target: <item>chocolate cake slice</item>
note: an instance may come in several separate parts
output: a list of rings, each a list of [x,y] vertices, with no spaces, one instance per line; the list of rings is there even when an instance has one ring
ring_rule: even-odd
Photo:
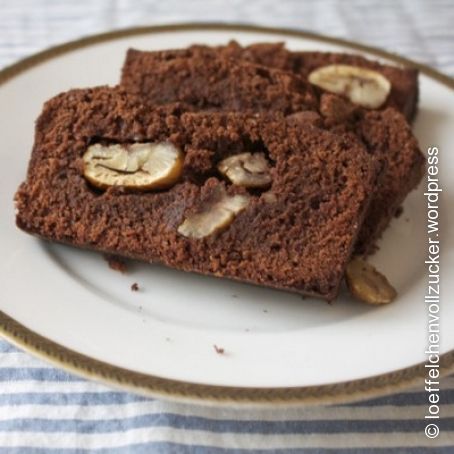
[[[259,43],[244,47],[240,46],[237,42],[231,41],[228,45],[215,48],[210,48],[206,46],[195,46],[192,51],[203,52],[214,52],[227,56],[241,59],[265,66],[293,72],[307,80],[315,70],[334,65],[346,65],[378,72],[389,81],[391,88],[386,100],[379,108],[393,107],[404,115],[408,121],[412,121],[416,115],[419,92],[418,77],[418,69],[411,67],[395,66],[377,62],[356,54],[329,52],[305,51],[288,51],[283,43]]]
[[[367,70],[366,74],[360,74],[354,75],[362,85],[370,75],[370,71],[377,73],[386,79],[382,83],[389,83],[389,92],[377,107],[384,108],[393,107],[402,113],[410,122],[416,114],[419,93],[418,78],[418,70],[414,68],[393,66],[373,61],[359,55],[342,53],[326,52],[292,51],[287,50],[283,43],[259,43],[244,47],[240,46],[237,42],[231,41],[228,45],[215,47],[195,45],[190,48],[148,53],[133,50],[129,50],[123,69],[122,83],[127,87],[139,86],[137,79],[142,78],[151,61],[151,54],[175,61],[178,57],[183,58],[194,57],[206,59],[224,57],[248,61],[255,64],[292,73],[301,77],[306,81],[311,81],[316,70],[340,65]],[[346,91],[345,84],[340,91]],[[339,71],[335,71],[334,75],[339,76]],[[371,107],[366,101],[365,107]],[[321,84],[327,88],[331,84],[325,85]]]
[[[182,113],[181,106],[167,106],[151,109],[134,96],[118,88],[99,88],[68,91],[48,101],[36,124],[36,135],[26,179],[16,193],[17,225],[23,230],[49,240],[150,262],[157,262],[176,269],[238,280],[324,298],[330,300],[335,297],[379,174],[377,163],[360,142],[352,134],[334,133],[311,124],[297,126],[280,114],[198,113]]]
[[[389,223],[407,195],[419,182],[424,174],[425,160],[403,115],[393,108],[370,110],[353,104],[341,96],[321,92],[314,98],[314,89],[292,73],[232,60],[226,57],[227,49],[230,54],[242,52],[246,55],[254,49],[260,49],[260,62],[268,64],[272,57],[281,63],[274,65],[289,69],[288,59],[295,53],[289,53],[280,45],[255,45],[244,49],[231,42],[227,47],[215,48],[196,46],[186,49],[152,52],[129,50],[124,64],[121,84],[128,92],[136,94],[152,106],[168,102],[183,101],[192,105],[192,109],[227,111],[236,110],[277,111],[289,116],[295,124],[302,125],[312,123],[322,128],[352,133],[362,141],[370,154],[380,158],[385,169],[385,177],[374,196],[355,250],[359,254],[366,254],[374,251],[375,243]]]

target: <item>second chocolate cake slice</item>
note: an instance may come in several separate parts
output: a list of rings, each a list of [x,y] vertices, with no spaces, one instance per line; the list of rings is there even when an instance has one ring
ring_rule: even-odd
[[[49,240],[151,262],[158,262],[173,268],[288,290],[332,300],[336,295],[371,196],[374,192],[379,172],[375,161],[360,142],[348,134],[335,134],[312,125],[295,127],[281,115],[248,115],[236,113],[182,113],[178,106],[168,106],[153,110],[122,90],[103,87],[64,93],[47,102],[36,126],[36,134],[26,180],[16,194],[17,224],[21,229]]]
[[[290,51],[281,43],[258,43],[243,47],[233,40],[228,45],[215,47],[195,45],[188,48],[155,52],[142,52],[129,49],[123,69],[122,83],[132,89],[142,88],[142,92],[152,87],[151,73],[161,70],[163,60],[167,60],[169,64],[189,58],[204,59],[207,63],[206,77],[210,75],[209,62],[221,58],[252,63],[270,69],[273,78],[281,77],[284,72],[298,76],[305,83],[299,83],[299,89],[307,90],[308,81],[312,83],[318,93],[325,91],[345,95],[362,106],[374,109],[380,109],[392,107],[401,112],[410,122],[416,115],[419,94],[418,77],[418,69],[410,67],[394,66],[368,59],[360,55],[344,53],[305,51]],[[240,63],[233,63],[232,74],[234,69]],[[161,67],[151,67],[159,62]],[[258,102],[263,103],[262,99]]]
[[[384,84],[389,83],[389,92],[385,99],[374,108],[387,108],[392,107],[401,112],[409,121],[413,120],[416,114],[419,94],[418,77],[418,70],[413,67],[408,67],[385,64],[356,54],[336,52],[300,51],[291,51],[285,48],[284,43],[258,43],[243,47],[232,40],[228,45],[211,48],[207,46],[194,46],[192,51],[204,53],[219,53],[223,55],[237,58],[273,68],[289,71],[300,76],[306,80],[311,81],[317,70],[323,69],[325,79],[337,73],[334,67],[348,69],[352,75],[356,73],[360,78],[364,76],[363,83],[367,82],[367,78],[371,75],[376,78],[384,77]],[[320,85],[326,89],[330,86],[340,88],[337,84]],[[333,71],[330,76],[327,70]],[[361,74],[362,69],[367,71]]]

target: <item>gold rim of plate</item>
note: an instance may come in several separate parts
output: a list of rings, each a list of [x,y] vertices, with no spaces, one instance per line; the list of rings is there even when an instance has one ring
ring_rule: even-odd
[[[193,402],[219,404],[306,404],[330,404],[347,402],[384,395],[421,384],[426,376],[425,363],[368,378],[326,385],[301,387],[263,388],[217,386],[178,381],[136,372],[108,364],[81,354],[62,346],[51,340],[39,335],[0,311],[0,334],[9,341],[30,353],[78,375],[129,391],[149,396]],[[383,50],[346,40],[329,37],[309,32],[280,28],[274,28],[251,25],[207,23],[168,25],[137,27],[94,35],[56,46],[26,58],[0,71],[0,85],[33,67],[63,54],[95,44],[137,35],[190,31],[228,31],[235,32],[264,33],[289,37],[311,39],[321,42],[340,45],[390,60],[396,63],[417,68],[425,75],[449,87],[454,89],[454,79],[427,66]],[[440,374],[444,376],[454,371],[454,349],[440,356]]]

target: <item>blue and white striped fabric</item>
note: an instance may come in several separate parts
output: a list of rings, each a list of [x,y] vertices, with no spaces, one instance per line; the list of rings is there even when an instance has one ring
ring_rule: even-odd
[[[114,390],[79,378],[50,366],[13,347],[5,341],[0,341],[0,453],[77,453],[81,452],[138,453],[328,453],[454,453],[454,376],[442,380],[440,437],[433,441],[424,436],[424,415],[427,410],[427,396],[422,387],[387,397],[344,406],[309,408],[229,409],[209,408],[150,399]],[[346,2],[337,1],[263,0],[220,0],[188,2],[173,0],[148,1],[108,0],[67,2],[55,0],[0,0],[0,68],[45,47],[81,36],[127,26],[184,21],[215,21],[252,22],[267,25],[301,28],[357,40],[400,53],[454,75],[454,5],[452,0],[423,1],[357,0]]]
[[[0,340],[0,453],[57,452],[117,452],[140,453],[257,453],[261,452],[296,453],[322,453],[326,452],[355,453],[454,453],[454,377],[444,379],[441,396],[442,421],[440,425],[441,434],[436,441],[427,439],[424,434],[424,416],[427,405],[427,396],[422,388],[387,397],[342,406],[308,408],[228,409],[212,408],[154,400],[114,390],[79,378],[49,366]]]

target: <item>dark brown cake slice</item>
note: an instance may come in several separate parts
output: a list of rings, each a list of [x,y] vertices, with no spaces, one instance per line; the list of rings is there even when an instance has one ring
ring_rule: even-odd
[[[263,66],[294,73],[306,80],[314,70],[331,65],[349,65],[375,71],[385,77],[390,83],[390,92],[381,108],[393,107],[402,113],[410,122],[416,114],[419,93],[418,78],[418,70],[415,68],[392,66],[373,61],[359,55],[328,52],[290,51],[286,49],[283,43],[259,43],[244,47],[240,46],[237,42],[233,41],[227,45],[215,47],[196,45],[186,49],[181,49],[158,52],[142,52],[134,50],[129,50],[123,68],[122,84],[126,87],[135,90],[140,86],[148,89],[144,74],[150,67],[154,58],[154,63],[158,60],[166,58],[172,60],[197,56],[197,58],[209,60],[213,58],[225,57],[243,60]]]
[[[192,52],[211,53],[213,52],[227,56],[246,60],[258,64],[274,68],[293,72],[306,80],[314,70],[331,65],[350,65],[355,67],[364,68],[378,72],[386,78],[391,83],[391,90],[382,108],[393,107],[402,113],[410,122],[416,114],[419,93],[418,72],[416,68],[383,64],[355,54],[328,52],[304,51],[288,51],[283,43],[259,43],[244,47],[240,46],[237,42],[232,41],[226,46],[221,46],[217,48],[210,48],[206,46],[194,46]]]
[[[194,109],[229,110],[251,109],[256,110],[279,111],[291,116],[293,122],[301,124],[314,123],[319,127],[353,133],[362,140],[372,155],[381,157],[386,174],[374,197],[355,250],[359,255],[373,251],[375,242],[383,232],[409,192],[418,184],[424,173],[424,158],[412,133],[403,115],[394,109],[370,110],[352,104],[340,96],[324,93],[319,96],[314,107],[312,87],[297,81],[301,78],[285,72],[239,62],[233,63],[230,59],[213,56],[225,49],[241,50],[238,45],[231,44],[221,50],[202,46],[197,46],[187,49],[152,52],[129,50],[123,70],[122,83],[126,90],[137,95],[153,106],[166,102],[184,101],[192,104]],[[287,59],[292,55],[280,45],[256,45],[261,50],[262,62],[266,62],[266,50],[276,58],[281,57],[280,67],[288,68]],[[223,69],[234,66],[233,75]]]
[[[177,269],[228,278],[320,297],[330,300],[335,297],[371,195],[375,191],[378,167],[361,143],[349,134],[335,134],[312,125],[293,126],[280,115],[256,115],[213,113],[183,113],[175,106],[151,109],[120,89],[101,87],[96,89],[75,90],[59,95],[46,103],[36,125],[36,135],[26,180],[16,194],[17,224],[21,229],[49,240],[118,255],[163,264]]]

